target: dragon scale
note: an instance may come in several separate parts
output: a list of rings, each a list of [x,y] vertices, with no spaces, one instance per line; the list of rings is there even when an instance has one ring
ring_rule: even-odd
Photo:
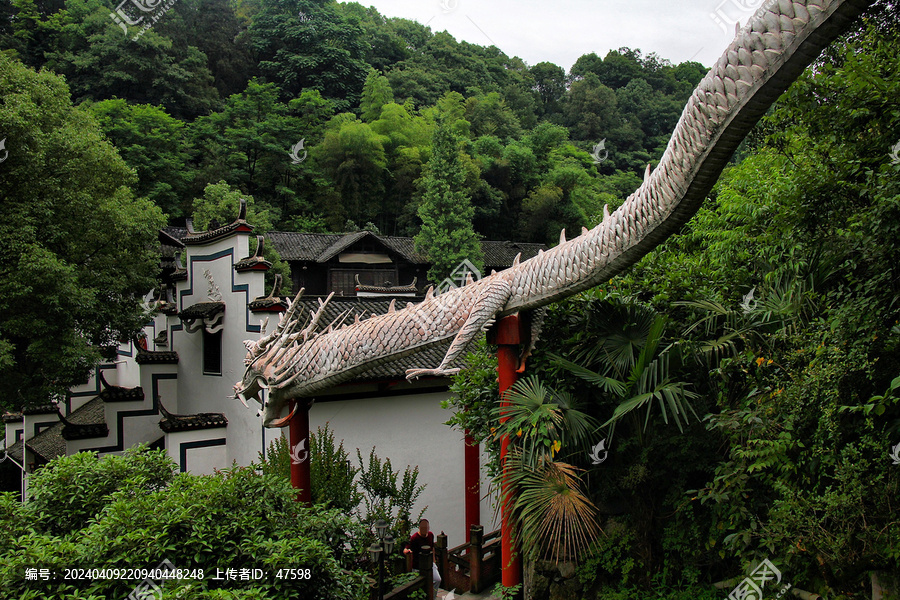
[[[567,242],[563,232],[558,246],[500,272],[436,296],[431,289],[422,303],[384,314],[345,325],[340,318],[322,331],[318,323],[328,300],[319,300],[320,308],[303,321],[296,298],[273,332],[258,341],[248,341],[247,372],[234,388],[238,398],[257,397],[260,388],[270,389],[264,417],[265,426],[284,426],[288,418],[279,418],[289,399],[311,396],[381,364],[398,360],[433,344],[453,340],[440,366],[406,371],[408,378],[455,373],[449,366],[475,336],[495,318],[541,307],[602,283],[632,265],[690,219],[702,203],[740,142],[781,93],[874,0],[768,0],[744,27],[693,92],[655,171],[648,166],[643,184],[596,227]]]

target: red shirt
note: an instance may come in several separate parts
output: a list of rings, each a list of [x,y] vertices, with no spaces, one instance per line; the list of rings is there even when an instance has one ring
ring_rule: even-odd
[[[417,530],[410,538],[406,545],[406,547],[412,550],[414,556],[419,556],[422,546],[430,546],[433,550],[434,546],[434,534],[430,530],[427,535],[423,537]]]

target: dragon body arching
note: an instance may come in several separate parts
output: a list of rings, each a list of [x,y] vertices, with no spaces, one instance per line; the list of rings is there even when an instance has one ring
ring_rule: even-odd
[[[631,265],[681,227],[696,212],[740,142],[769,107],[819,54],[868,6],[873,0],[769,0],[761,7],[694,91],[682,114],[657,168],[651,171],[648,165],[643,184],[612,214],[605,214],[601,224],[568,241],[562,232],[559,245],[511,268],[436,296],[430,289],[423,302],[346,325],[340,317],[325,328],[318,326],[326,301],[320,300],[319,310],[303,318],[295,299],[272,334],[247,343],[246,374],[235,387],[236,397],[258,399],[259,389],[269,389],[264,416],[265,426],[284,426],[288,419],[281,417],[288,400],[312,396],[328,388],[351,379],[377,365],[398,360],[433,344],[453,340],[440,366],[407,371],[407,378],[454,373],[450,366],[480,330],[496,318],[544,306],[604,282]]]

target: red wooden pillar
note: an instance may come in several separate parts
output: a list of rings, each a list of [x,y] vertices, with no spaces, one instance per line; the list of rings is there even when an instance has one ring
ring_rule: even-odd
[[[477,441],[472,438],[467,429],[464,441],[465,446],[464,455],[465,513],[465,531],[469,532],[473,525],[480,525],[480,468],[479,445]]]
[[[299,490],[297,500],[308,506],[312,505],[309,448],[309,410],[311,403],[302,400],[300,401],[291,401],[289,409],[293,410],[296,404],[296,409],[289,423],[289,440],[291,459],[290,475],[292,487]]]
[[[499,386],[502,407],[510,405],[505,400],[506,391],[516,382],[519,355],[520,331],[520,323],[517,315],[511,315],[498,321],[491,331],[492,335],[488,340],[498,346],[498,364]],[[522,583],[522,566],[520,556],[512,541],[509,508],[504,504],[501,508],[501,551],[502,573],[501,580],[504,587],[511,587]],[[502,494],[506,495],[507,487],[505,462],[509,441],[505,435],[501,440],[501,461],[504,471],[502,486]],[[509,418],[501,416],[500,422],[504,422]]]

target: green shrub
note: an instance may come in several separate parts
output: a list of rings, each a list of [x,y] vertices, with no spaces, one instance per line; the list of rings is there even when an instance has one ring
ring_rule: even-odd
[[[0,597],[33,598],[125,598],[140,581],[134,580],[25,581],[25,568],[46,568],[60,576],[68,566],[88,569],[157,568],[165,559],[178,569],[203,572],[202,579],[158,581],[165,598],[294,598],[306,600],[356,599],[363,588],[363,575],[351,570],[362,553],[360,528],[339,511],[298,505],[294,491],[284,478],[259,473],[253,468],[235,468],[209,476],[177,475],[163,488],[166,461],[162,452],[133,451],[124,456],[99,458],[89,453],[52,461],[31,483],[31,494],[44,500],[17,505],[10,494],[0,498],[0,533],[8,542],[0,552]],[[51,491],[78,488],[72,481],[75,465],[88,472],[96,489],[86,490],[87,506],[76,500],[52,504],[47,500]],[[215,577],[229,569],[262,569],[265,577],[247,580],[217,581]],[[279,569],[309,569],[309,578],[277,578]],[[72,505],[79,516],[60,528],[51,524]]]

